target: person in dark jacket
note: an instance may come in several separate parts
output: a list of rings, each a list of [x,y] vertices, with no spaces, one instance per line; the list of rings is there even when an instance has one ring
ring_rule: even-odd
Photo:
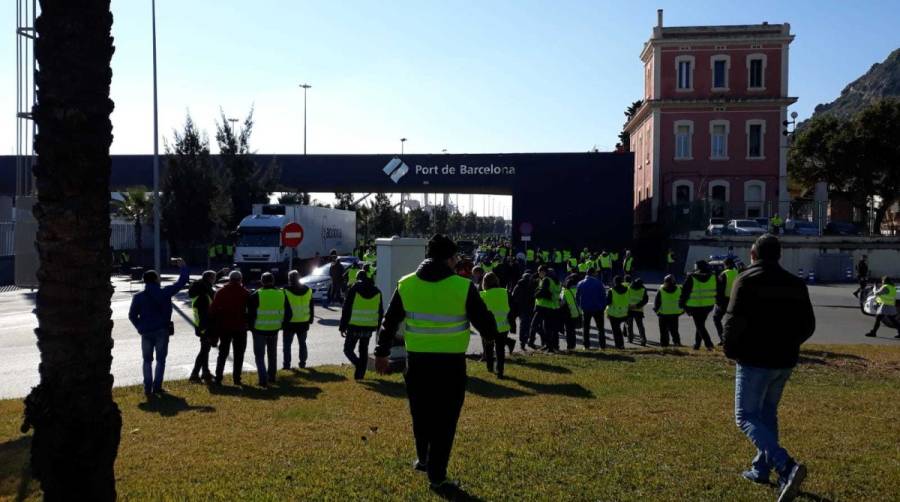
[[[332,251],[331,258],[333,260],[329,272],[331,280],[331,286],[329,290],[327,303],[326,306],[330,306],[330,304],[340,301],[344,290],[344,281],[345,269],[338,259],[336,251]]]
[[[255,291],[249,296],[247,305],[248,319],[248,324],[251,330],[253,339],[253,349],[258,372],[259,386],[264,388],[275,382],[277,371],[277,334],[284,324],[285,318],[285,300],[283,290],[276,288],[274,276],[268,272],[261,275],[261,288]],[[268,359],[268,368],[265,364]]]
[[[579,308],[583,313],[583,344],[585,349],[590,349],[590,327],[593,319],[597,329],[600,349],[606,349],[606,343],[604,310],[606,306],[606,288],[597,276],[597,269],[589,268],[585,277],[577,284],[576,301]]]
[[[784,388],[799,357],[799,348],[815,332],[815,317],[807,288],[804,282],[780,266],[781,246],[776,236],[762,235],[751,248],[752,265],[736,279],[725,319],[724,346],[726,357],[736,361],[735,419],[738,427],[745,433],[758,450],[750,469],[742,474],[745,478],[758,483],[768,483],[770,470],[775,470],[779,477],[780,500],[792,500],[806,475],[806,468],[794,460],[779,443],[777,410]]]
[[[212,325],[218,334],[219,338],[218,355],[214,380],[217,385],[222,384],[225,364],[229,355],[229,351],[233,346],[233,371],[232,376],[234,384],[240,386],[244,358],[247,342],[247,303],[250,293],[242,284],[242,274],[238,271],[232,271],[229,275],[228,283],[216,292],[209,310]]]
[[[145,289],[133,297],[129,312],[129,319],[141,336],[141,342],[143,361],[143,376],[144,392],[147,397],[165,393],[162,387],[169,341],[172,310],[172,297],[188,283],[189,271],[183,260],[179,259],[175,263],[180,269],[180,275],[175,283],[161,288],[159,274],[154,270],[149,270],[144,273],[143,278]],[[155,375],[152,368],[154,353],[156,357]]]
[[[424,322],[418,319],[409,318],[399,288],[394,293],[385,314],[375,353],[377,372],[384,373],[388,372],[390,351],[401,324],[406,321],[407,368],[405,378],[418,459],[413,465],[416,470],[427,472],[433,490],[452,493],[458,489],[458,483],[448,480],[446,472],[458,420],[464,400],[467,380],[465,351],[410,351],[410,321]],[[438,234],[428,242],[425,259],[414,274],[401,279],[401,283],[407,282],[447,285],[456,288],[457,280],[454,271],[458,259],[457,246],[452,240]],[[493,340],[497,335],[495,318],[483,301],[474,285],[470,281],[464,301],[464,318],[484,337]],[[425,302],[432,303],[443,300],[440,298],[424,298]]]
[[[534,308],[534,297],[536,284],[530,271],[526,271],[518,281],[512,291],[512,296],[511,309],[513,314],[518,320],[518,332],[520,347],[523,353],[529,341],[529,337],[531,330],[531,325]]]
[[[854,296],[859,297],[868,285],[869,275],[869,269],[867,255],[863,255],[856,266],[856,272],[858,284],[858,288],[853,293]]]
[[[214,286],[218,277],[227,272],[227,268],[218,273],[211,270],[203,272],[201,279],[191,284],[188,294],[192,306],[195,336],[200,340],[200,350],[195,360],[195,364],[189,378],[190,381],[198,381],[202,379],[208,381],[212,379],[212,375],[209,369],[209,354],[211,347],[217,345],[217,335],[210,322],[209,315],[209,308],[215,294]]]
[[[288,285],[285,291],[285,321],[282,332],[283,360],[283,369],[291,369],[291,354],[292,342],[296,336],[298,344],[298,359],[300,368],[305,368],[308,360],[308,350],[307,341],[308,331],[315,314],[314,307],[313,294],[309,294],[306,311],[302,314],[306,320],[296,320],[301,313],[293,313],[290,303],[290,295],[297,297],[302,297],[310,291],[309,287],[300,283],[299,271],[293,270],[288,275]]]
[[[695,337],[694,350],[699,350],[702,342],[708,350],[713,350],[713,344],[705,324],[715,304],[716,280],[710,269],[709,264],[704,260],[700,260],[695,263],[695,270],[688,275],[683,284],[679,305],[692,319],[695,325]]]
[[[368,348],[371,336],[383,320],[383,303],[381,299],[381,291],[376,287],[369,274],[370,265],[366,264],[357,276],[357,281],[350,286],[345,299],[339,326],[339,331],[345,339],[344,348],[344,354],[355,368],[354,379],[359,380],[365,377],[368,361]],[[366,309],[365,302],[377,303],[377,307],[373,309]],[[358,354],[355,353],[358,345]]]

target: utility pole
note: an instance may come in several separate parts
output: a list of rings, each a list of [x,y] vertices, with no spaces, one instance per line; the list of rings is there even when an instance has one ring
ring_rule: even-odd
[[[152,36],[153,70],[153,178],[154,204],[154,267],[157,272],[161,272],[160,226],[160,201],[158,134],[158,104],[157,81],[157,55],[156,32],[156,17],[155,0],[152,0]]]
[[[303,89],[304,93],[304,115],[303,120],[304,124],[303,129],[303,154],[306,155],[307,153],[307,90],[312,86],[305,83],[298,86]]]

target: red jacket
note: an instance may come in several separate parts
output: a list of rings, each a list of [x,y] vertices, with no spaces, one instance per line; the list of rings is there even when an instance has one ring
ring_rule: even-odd
[[[236,331],[247,330],[247,303],[250,293],[243,286],[238,284],[228,283],[217,292],[209,309],[209,314],[214,327],[218,329],[232,331]]]

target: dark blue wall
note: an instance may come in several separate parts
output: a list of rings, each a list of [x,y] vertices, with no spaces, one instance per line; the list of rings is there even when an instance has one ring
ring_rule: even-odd
[[[256,155],[258,163],[277,162],[282,171],[281,182],[287,188],[310,192],[410,192],[498,194],[513,196],[513,230],[517,244],[519,224],[529,221],[534,227],[534,246],[623,247],[630,244],[632,232],[633,154],[601,153],[527,153],[523,154],[458,154],[406,155],[401,158],[410,170],[396,183],[382,170],[394,155]],[[118,155],[112,157],[111,191],[137,185],[152,186],[152,157],[148,155]],[[15,189],[15,157],[3,156],[0,160],[0,194],[12,194]],[[165,156],[160,167],[165,170]]]

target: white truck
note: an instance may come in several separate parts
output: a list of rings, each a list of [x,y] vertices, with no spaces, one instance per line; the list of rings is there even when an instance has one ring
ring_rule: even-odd
[[[257,280],[262,273],[271,272],[282,282],[285,278],[292,260],[296,269],[301,262],[315,257],[317,253],[321,256],[325,256],[335,249],[339,255],[351,254],[356,245],[356,215],[354,211],[298,205],[266,204],[253,204],[251,215],[244,217],[237,229],[238,237],[234,258],[234,262],[248,280]],[[303,228],[303,240],[297,248],[288,248],[281,245],[281,234],[286,225],[296,222]]]

